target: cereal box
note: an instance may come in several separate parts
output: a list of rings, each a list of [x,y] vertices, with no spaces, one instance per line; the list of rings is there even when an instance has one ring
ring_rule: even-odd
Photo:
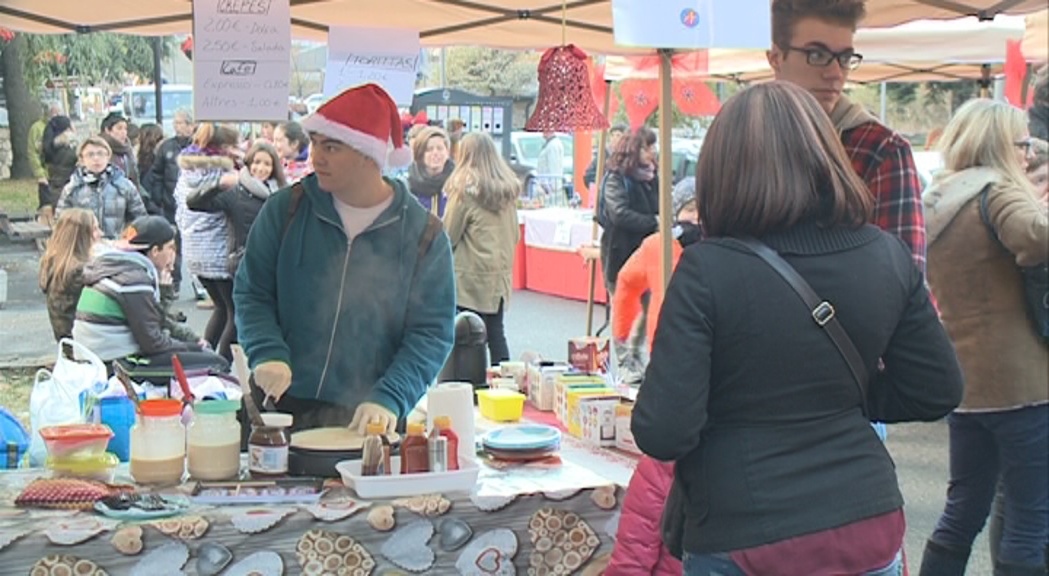
[[[541,411],[555,411],[555,396],[557,377],[571,369],[567,364],[553,363],[545,363],[540,365],[532,365],[529,369],[529,381],[528,394],[530,403],[537,409]]]
[[[581,398],[579,404],[579,413],[581,425],[582,438],[590,444],[601,447],[614,447],[616,443],[617,432],[616,427],[616,409],[622,400],[618,397],[608,397],[594,396]]]
[[[566,417],[563,423],[569,434],[578,438],[582,438],[582,432],[580,406],[581,400],[588,397],[596,397],[611,398],[619,400],[619,396],[614,390],[607,388],[598,388],[594,389],[586,388],[571,389],[567,394],[567,400]]]
[[[618,449],[637,454],[641,454],[641,450],[637,447],[630,429],[632,412],[634,404],[630,403],[621,403],[615,409],[615,421],[616,433],[614,445]]]
[[[557,375],[555,381],[554,404],[554,412],[560,422],[564,423],[567,404],[567,391],[582,387],[594,389],[606,388],[606,384],[603,377],[597,375],[581,374],[577,372],[565,372]]]
[[[600,337],[582,337],[570,339],[568,343],[568,353],[569,363],[579,371],[590,373],[607,373],[610,359],[610,342],[608,338]]]

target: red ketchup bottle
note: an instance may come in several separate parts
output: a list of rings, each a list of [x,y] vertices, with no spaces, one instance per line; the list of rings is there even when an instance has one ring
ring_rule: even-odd
[[[447,460],[447,471],[459,470],[458,451],[459,438],[453,430],[451,426],[451,420],[449,416],[436,416],[434,419],[434,428],[430,435],[438,435],[447,438],[447,447],[448,451]]]

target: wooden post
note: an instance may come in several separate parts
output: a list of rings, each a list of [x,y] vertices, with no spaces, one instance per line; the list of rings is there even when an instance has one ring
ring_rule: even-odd
[[[605,151],[608,133],[607,129],[601,131],[599,135],[595,181],[597,185],[593,203],[594,211],[591,244],[595,243],[598,237],[599,226],[598,221],[598,199],[600,195],[601,183],[604,174],[606,158]],[[596,269],[597,261],[590,259],[589,266],[586,336],[593,336],[593,313],[595,301],[596,277]],[[612,89],[611,82],[606,81],[606,88],[603,105],[603,114],[607,119],[610,109],[610,98]],[[612,304],[608,301],[607,305]]]
[[[659,107],[660,114],[659,119],[659,227],[662,243],[661,271],[664,288],[668,286],[673,268],[672,257],[672,240],[671,228],[673,220],[672,209],[672,121],[672,49],[659,49],[659,67],[660,86]]]

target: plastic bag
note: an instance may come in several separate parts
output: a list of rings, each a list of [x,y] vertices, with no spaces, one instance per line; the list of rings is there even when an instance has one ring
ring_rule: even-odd
[[[58,344],[55,364],[52,370],[41,369],[37,372],[30,398],[30,420],[32,431],[29,452],[30,466],[42,466],[46,463],[47,452],[43,441],[38,432],[43,427],[57,425],[84,422],[79,399],[81,393],[98,383],[104,386],[107,380],[107,373],[104,362],[86,347],[70,339],[62,339]],[[70,346],[82,360],[71,360],[63,354],[64,346]]]

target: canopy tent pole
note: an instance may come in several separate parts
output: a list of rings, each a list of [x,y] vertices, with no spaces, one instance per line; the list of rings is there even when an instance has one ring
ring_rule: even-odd
[[[659,73],[660,80],[659,115],[659,228],[662,241],[661,271],[664,288],[668,286],[673,268],[672,257],[672,240],[671,227],[673,222],[672,207],[672,127],[673,123],[672,92],[672,49],[661,49],[658,51],[660,64]]]
[[[155,98],[156,123],[163,129],[162,92],[161,52],[162,50],[162,38],[158,36],[152,38],[153,66],[153,78]]]
[[[886,122],[887,112],[887,82],[880,82],[880,120],[883,124]]]
[[[595,244],[598,238],[599,225],[598,220],[599,199],[601,192],[601,186],[605,170],[606,157],[605,153],[608,133],[608,129],[603,129],[599,135],[595,179],[597,186],[597,192],[594,197],[594,209],[591,244]],[[593,314],[595,299],[597,261],[590,259],[589,264],[589,281],[588,292],[586,333],[588,337],[593,336]],[[606,85],[603,104],[603,114],[608,119],[610,108],[610,100],[612,88],[610,81],[602,79]],[[611,300],[611,294],[606,294],[607,299]],[[612,306],[610,301],[605,306]]]

